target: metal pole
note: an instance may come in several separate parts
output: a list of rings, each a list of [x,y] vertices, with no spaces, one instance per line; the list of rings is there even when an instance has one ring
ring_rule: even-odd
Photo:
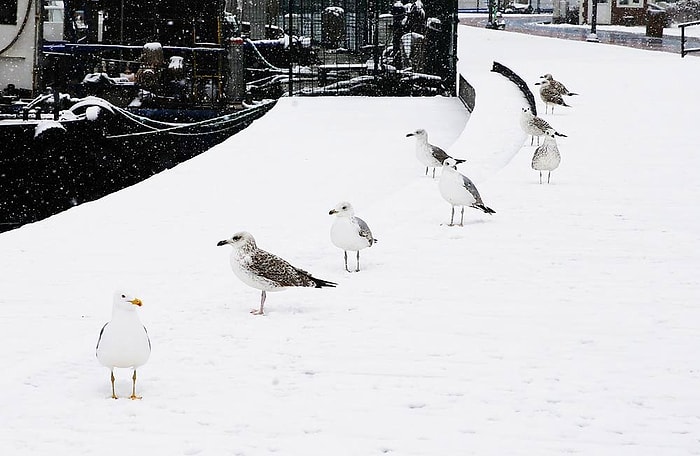
[[[683,58],[685,55],[685,27],[681,26],[681,57]]]
[[[597,20],[597,0],[589,0],[592,2],[591,17],[591,31],[589,35],[586,40],[590,42],[599,42],[596,32]]]
[[[290,25],[288,31],[289,44],[288,47],[289,62],[288,79],[288,83],[289,87],[288,92],[289,96],[291,97],[293,93],[293,53],[292,48],[293,26],[293,0],[289,0],[289,6],[288,10],[289,18],[289,23]]]
[[[373,34],[374,32],[373,43],[373,59],[374,69],[373,73],[376,80],[379,70],[379,10],[376,0],[373,3],[373,7],[374,11],[373,13],[374,27]]]
[[[120,18],[120,30],[119,41],[120,45],[123,45],[124,43],[123,39],[124,35],[124,0],[121,1]]]
[[[42,47],[44,38],[43,27],[44,4],[43,0],[36,0],[35,9],[35,29],[34,56],[33,83],[32,94],[34,97],[38,93],[43,90],[43,63],[44,57]]]

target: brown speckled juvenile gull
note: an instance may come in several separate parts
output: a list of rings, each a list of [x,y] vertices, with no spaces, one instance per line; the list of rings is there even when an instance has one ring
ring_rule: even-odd
[[[531,165],[533,169],[539,171],[539,183],[542,184],[542,171],[548,171],[547,181],[548,185],[550,182],[551,172],[558,167],[561,161],[561,157],[558,148],[554,135],[550,130],[545,133],[543,144],[537,147],[533,156]]]
[[[293,266],[285,260],[264,250],[258,248],[252,235],[247,232],[238,232],[228,239],[218,242],[216,246],[222,246],[228,244],[234,247],[230,259],[232,269],[234,273],[243,283],[257,289],[261,290],[261,299],[260,308],[252,310],[251,314],[262,315],[267,291],[279,291],[292,287],[336,287],[336,283],[316,278],[306,271]]]
[[[547,131],[551,131],[555,135],[565,137],[567,136],[558,132],[546,121],[532,114],[530,107],[523,107],[520,119],[520,125],[524,132],[532,136],[531,145],[534,141],[535,135],[538,139],[538,146],[539,144],[539,137],[545,135]]]
[[[562,95],[558,89],[554,87],[550,81],[546,79],[536,84],[541,86],[539,91],[540,97],[545,104],[545,114],[548,110],[551,106],[551,113],[553,114],[554,110],[554,106],[561,106],[570,107],[563,99]]]
[[[572,96],[578,95],[577,93],[571,92],[567,89],[565,85],[559,81],[555,80],[551,74],[546,74],[540,77],[543,79],[546,79],[561,95]]]

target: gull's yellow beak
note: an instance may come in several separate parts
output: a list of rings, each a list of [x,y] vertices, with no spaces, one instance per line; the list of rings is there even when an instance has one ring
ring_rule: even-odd
[[[142,301],[140,299],[136,298],[130,301],[128,301],[137,306],[142,306]]]

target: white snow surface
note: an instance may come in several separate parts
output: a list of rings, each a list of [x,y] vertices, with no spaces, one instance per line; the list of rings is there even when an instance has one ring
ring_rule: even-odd
[[[478,108],[469,123],[462,105],[455,99],[285,98],[267,115],[214,149],[130,188],[0,236],[0,355],[6,370],[0,378],[0,447],[5,455],[95,454],[240,455],[683,455],[700,454],[699,282],[700,244],[697,113],[700,93],[692,88],[700,71],[700,60],[656,52],[460,27],[460,70],[476,87]],[[546,186],[530,167],[534,146],[508,152],[506,136],[520,135],[512,118],[498,115],[498,105],[507,113],[523,100],[490,70],[494,59],[508,66],[531,84],[547,72],[581,95],[570,99],[571,107],[543,117],[569,137],[557,139],[563,161]],[[144,400],[110,399],[109,372],[97,362],[94,350],[100,328],[110,318],[112,293],[123,286],[145,303],[139,312],[153,343],[152,357],[139,371],[137,390]],[[260,246],[339,286],[333,289],[296,289],[268,295],[265,317],[247,313],[259,304],[259,292],[240,283],[229,270],[229,248],[215,245],[238,230],[251,231]],[[494,216],[469,210],[463,227],[447,227],[450,208],[413,154],[413,141],[404,134],[425,127],[432,141],[469,160],[459,171],[473,178]],[[345,273],[341,253],[329,242],[330,210],[340,200],[350,200],[381,242],[364,252],[361,273]],[[131,371],[117,370],[117,394],[129,394]],[[467,133],[491,120],[502,138]]]

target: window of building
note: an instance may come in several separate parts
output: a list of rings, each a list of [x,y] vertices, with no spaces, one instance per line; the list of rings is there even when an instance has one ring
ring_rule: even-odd
[[[643,0],[617,0],[617,5],[618,7],[627,8],[641,8],[645,5],[643,4]]]
[[[18,0],[0,0],[0,25],[17,25],[17,18]]]

